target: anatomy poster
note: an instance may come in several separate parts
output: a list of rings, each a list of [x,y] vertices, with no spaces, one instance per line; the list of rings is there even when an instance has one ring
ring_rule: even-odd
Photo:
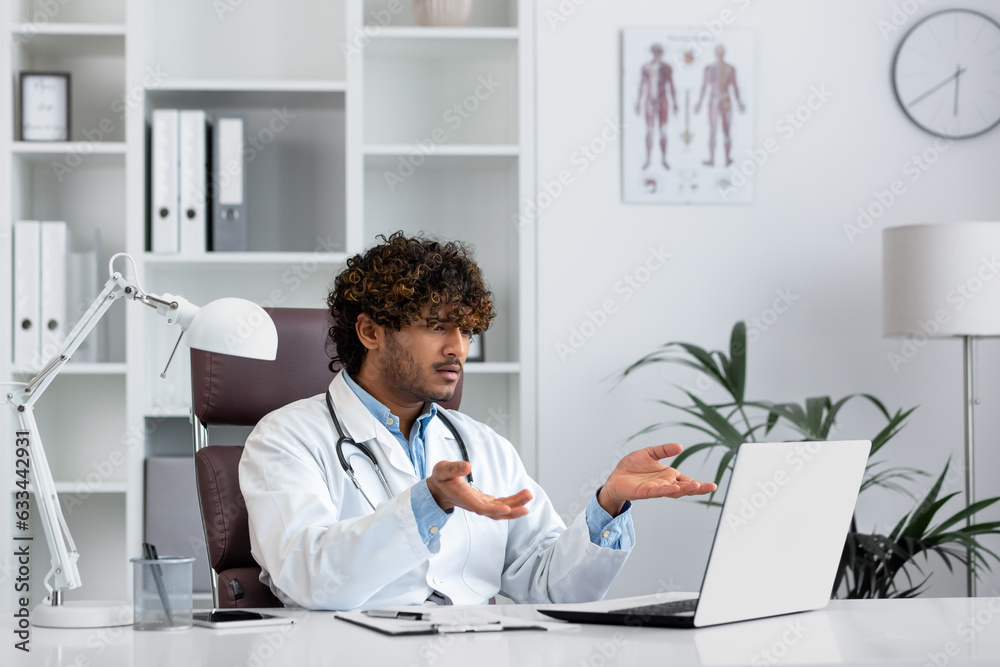
[[[626,203],[667,203],[744,204],[752,202],[753,177],[759,165],[753,160],[754,57],[753,34],[748,30],[726,29],[716,36],[702,28],[645,28],[622,30],[623,198]]]

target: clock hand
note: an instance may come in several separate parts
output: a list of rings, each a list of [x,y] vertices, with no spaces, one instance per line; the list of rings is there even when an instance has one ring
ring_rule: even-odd
[[[956,69],[955,80],[955,94],[954,101],[953,116],[957,116],[958,110],[959,84],[959,75],[961,72],[961,68],[959,64]]]
[[[908,103],[906,106],[913,106],[952,81],[953,79],[957,80],[957,78],[967,70],[959,68],[954,75],[952,75],[942,82],[929,90],[917,98]]]

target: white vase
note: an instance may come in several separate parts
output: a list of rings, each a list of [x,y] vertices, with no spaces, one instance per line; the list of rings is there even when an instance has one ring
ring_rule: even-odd
[[[468,20],[472,7],[472,0],[412,0],[412,12],[417,23],[422,26],[442,26],[457,27],[464,26]]]

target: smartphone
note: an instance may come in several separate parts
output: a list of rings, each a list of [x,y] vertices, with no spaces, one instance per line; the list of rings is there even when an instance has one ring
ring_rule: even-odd
[[[192,616],[194,626],[213,628],[259,627],[265,625],[277,625],[294,623],[294,619],[280,616],[236,609],[229,610],[214,610],[203,612],[194,612]]]

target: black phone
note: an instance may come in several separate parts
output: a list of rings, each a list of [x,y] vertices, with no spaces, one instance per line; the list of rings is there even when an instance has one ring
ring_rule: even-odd
[[[219,628],[248,627],[255,627],[263,625],[277,625],[294,623],[294,619],[275,615],[236,609],[229,610],[214,610],[202,612],[194,612],[192,616],[193,624],[200,627]]]

